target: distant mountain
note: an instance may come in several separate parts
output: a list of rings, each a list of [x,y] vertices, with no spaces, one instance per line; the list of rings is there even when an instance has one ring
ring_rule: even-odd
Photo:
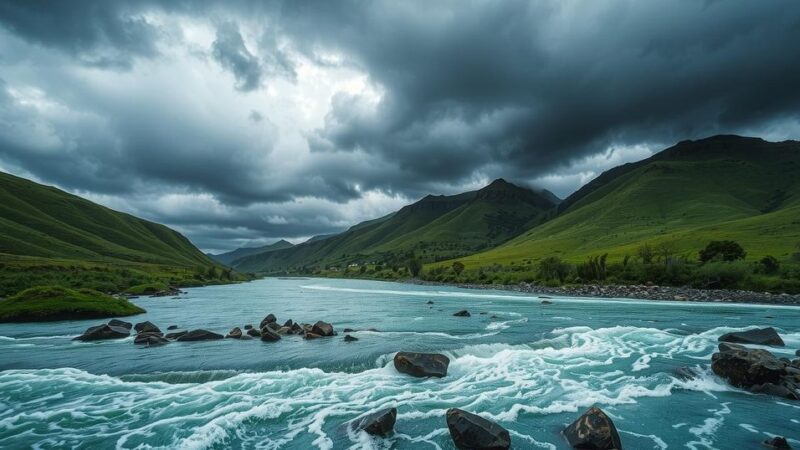
[[[800,143],[792,141],[774,143],[755,138],[732,136],[716,136],[696,141],[684,141],[642,161],[623,165],[605,172],[560,203],[556,217],[491,250],[461,259],[470,267],[535,260],[550,255],[577,261],[584,260],[587,256],[608,253],[610,259],[634,256],[637,248],[645,242],[655,245],[665,243],[677,252],[695,258],[698,250],[712,240],[731,239],[740,243],[754,259],[768,254],[786,259],[800,241]]]
[[[241,258],[252,255],[262,253],[289,248],[293,246],[293,244],[285,240],[280,240],[274,243],[258,247],[247,247],[241,248],[228,252],[220,254],[208,254],[211,258],[222,264],[230,265],[235,261]]]
[[[307,266],[333,264],[367,260],[385,262],[406,258],[411,252],[424,260],[431,261],[468,254],[503,242],[535,224],[545,216],[546,212],[554,208],[555,204],[545,196],[499,179],[482,189],[451,196],[428,196],[387,216],[353,226],[344,233],[322,240],[307,242],[288,249],[245,257],[237,261],[234,266],[241,271],[268,272]]]
[[[216,265],[182,235],[166,226],[151,222],[95,204],[87,200],[52,187],[0,172],[0,254],[42,258],[121,263],[159,264],[180,267],[208,267]]]

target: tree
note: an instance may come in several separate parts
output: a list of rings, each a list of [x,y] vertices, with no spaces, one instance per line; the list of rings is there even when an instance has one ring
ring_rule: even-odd
[[[658,259],[666,265],[670,262],[675,255],[675,249],[673,244],[669,242],[662,242],[655,247],[655,253]]]
[[[699,253],[699,258],[702,263],[714,260],[729,261],[733,261],[745,258],[746,253],[740,245],[734,241],[728,240],[721,241],[712,241],[703,249]]]
[[[452,265],[452,268],[456,275],[456,276],[460,276],[465,267],[464,264],[459,261],[455,261]]]
[[[640,246],[637,250],[637,255],[643,264],[651,264],[655,255],[655,251],[654,251],[653,247],[646,243]]]
[[[210,279],[213,279],[217,277],[217,273],[216,268],[215,266],[210,266],[208,269],[207,273],[207,277]]]
[[[760,267],[763,273],[768,274],[773,274],[777,273],[780,268],[780,264],[776,258],[770,255],[764,257],[759,261]]]
[[[538,275],[541,280],[556,280],[563,282],[569,274],[571,267],[568,263],[564,262],[559,258],[554,256],[544,258],[540,261],[538,269]]]
[[[406,267],[410,274],[414,277],[418,276],[422,268],[422,264],[417,258],[413,257],[406,262]]]

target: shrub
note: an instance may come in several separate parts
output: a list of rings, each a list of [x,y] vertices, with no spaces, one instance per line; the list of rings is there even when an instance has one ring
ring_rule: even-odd
[[[780,268],[780,264],[776,258],[770,255],[769,255],[762,258],[759,262],[759,272],[766,274],[774,274],[778,272]]]
[[[588,257],[587,263],[579,264],[576,268],[578,276],[588,281],[603,280],[606,278],[606,265],[607,253],[600,256]]]
[[[464,264],[459,261],[455,261],[452,265],[453,272],[455,272],[456,276],[460,276],[465,267]]]
[[[571,270],[571,266],[557,257],[552,256],[544,258],[540,261],[537,274],[539,279],[544,280],[557,280],[562,284],[569,274]]]
[[[714,289],[732,289],[742,287],[750,273],[748,266],[741,262],[715,261],[704,265],[697,269],[694,282],[695,286],[703,288]]]
[[[699,253],[699,260],[704,263],[711,261],[732,261],[744,259],[746,255],[746,253],[740,245],[734,241],[726,240],[721,241],[712,241],[703,249]]]

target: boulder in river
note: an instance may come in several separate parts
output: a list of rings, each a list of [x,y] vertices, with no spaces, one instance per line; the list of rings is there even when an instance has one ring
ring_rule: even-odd
[[[176,340],[187,333],[187,331],[186,330],[182,330],[180,331],[174,331],[165,335],[165,338],[172,340]]]
[[[145,332],[161,332],[161,330],[155,325],[148,321],[138,323],[134,326],[134,330],[138,333]]]
[[[441,354],[409,352],[398,352],[394,358],[394,365],[397,371],[416,377],[443,377],[447,375],[447,370],[450,361],[448,357]]]
[[[176,325],[169,325],[167,328],[167,330],[174,330],[178,329],[178,326]]]
[[[321,336],[333,336],[334,334],[333,326],[329,323],[322,321],[317,321],[313,326],[311,330],[312,333],[317,334]]]
[[[247,330],[247,335],[251,336],[252,337],[261,337],[261,332],[258,330],[254,328],[251,328]]]
[[[460,317],[471,317],[471,314],[466,310],[462,310],[453,314],[453,316]]]
[[[543,305],[552,305],[553,303],[552,301],[546,300],[542,300],[541,303]]]
[[[303,331],[303,327],[300,324],[296,323],[294,323],[292,327],[293,334],[302,334],[304,330]]]
[[[278,333],[273,331],[270,327],[266,326],[261,330],[261,340],[267,342],[271,342],[278,341],[282,338]]]
[[[745,331],[728,333],[720,336],[719,341],[724,342],[765,345],[780,346],[785,346],[784,342],[775,329],[771,327],[760,329],[754,329]]]
[[[108,322],[108,326],[113,326],[125,328],[129,330],[131,329],[133,325],[129,322],[124,321],[117,319],[113,319]]]
[[[286,335],[290,335],[293,334],[291,329],[292,328],[283,326],[276,331],[277,334],[282,336]]]
[[[511,442],[510,436],[508,431],[496,423],[474,414],[456,408],[452,408],[447,411],[446,416],[447,425],[452,439],[457,448],[464,450],[498,450],[510,448]]]
[[[310,340],[320,338],[324,336],[322,336],[318,334],[310,332],[307,332],[303,334],[304,339]]]
[[[137,334],[134,340],[134,344],[141,345],[152,346],[156,346],[163,345],[169,343],[169,340],[164,337],[162,333],[154,332],[144,332]]]
[[[345,334],[344,341],[347,342],[354,342],[359,340],[358,338],[354,337],[349,334],[347,334],[346,336]]]
[[[270,313],[260,322],[260,328],[264,328],[268,323],[273,323],[277,322],[277,318],[274,314]]]
[[[292,319],[288,319],[283,325],[283,327],[293,328],[294,323]]]
[[[107,325],[108,324],[102,324],[104,325],[94,326],[89,328],[81,335],[72,340],[87,341],[117,339],[129,337],[130,333],[127,328]]]
[[[571,447],[579,449],[612,450],[622,450],[621,441],[615,426],[610,418],[599,407],[593,407],[588,410],[574,422],[565,428],[562,432],[567,441]]]
[[[425,304],[431,305],[435,303],[434,302],[430,300]]]
[[[350,328],[345,328],[341,331],[344,333],[349,333],[354,332],[357,330]]]
[[[266,328],[266,329],[270,329],[272,331],[276,331],[280,329],[282,327],[276,322],[268,322],[263,328],[262,326],[262,330]]]
[[[224,337],[228,338],[239,339],[242,337],[242,330],[238,327],[234,327],[234,328],[230,330],[228,334]]]
[[[207,330],[201,329],[195,329],[197,330],[192,330],[181,336],[176,340],[181,342],[190,341],[217,340],[225,338],[221,334],[215,333]]]
[[[396,421],[397,412],[396,408],[386,408],[381,410],[371,413],[356,419],[351,423],[354,429],[364,431],[369,434],[373,435],[384,436],[392,432]]]
[[[784,437],[775,436],[775,437],[769,439],[764,441],[763,443],[766,447],[770,448],[787,450],[785,449],[791,449],[791,448],[787,441]]]
[[[249,330],[253,328],[253,325],[252,324],[248,324],[244,326],[244,330]]]
[[[784,361],[777,358],[770,352],[762,349],[751,349],[735,344],[722,343],[718,345],[720,351],[712,356],[712,363],[711,367],[715,374],[724,378],[734,386],[748,389],[752,392],[776,396],[793,400],[800,400],[800,380],[796,375],[794,367]]]

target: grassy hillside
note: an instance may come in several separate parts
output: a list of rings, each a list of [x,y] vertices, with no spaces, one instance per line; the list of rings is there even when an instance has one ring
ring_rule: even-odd
[[[154,281],[192,283],[219,278],[224,269],[201,252],[186,238],[168,227],[115,211],[58,189],[0,172],[0,285],[0,295],[6,295],[37,284],[61,284],[73,287],[87,287],[84,283],[92,283],[92,287],[110,290],[125,288],[129,278],[138,284]]]
[[[122,298],[112,297],[90,289],[84,289],[74,290],[56,286],[46,286],[27,289],[7,299],[0,301],[0,322],[29,322],[118,317],[145,313],[143,309]]]
[[[509,239],[542,218],[545,212],[553,208],[555,204],[544,196],[513,185],[502,180],[498,180],[483,189],[452,196],[428,196],[386,217],[356,225],[344,233],[323,240],[304,243],[288,249],[242,258],[235,263],[236,269],[244,271],[267,272],[304,267],[370,262],[392,263],[405,260],[411,252],[427,262],[468,254],[497,244]]]
[[[731,136],[719,136],[702,140],[683,142],[643,161],[618,167],[603,174],[561,203],[558,216],[494,249],[459,259],[468,269],[496,265],[526,265],[549,256],[556,256],[571,262],[585,261],[588,256],[608,253],[609,262],[635,256],[638,248],[645,243],[668,246],[675,254],[696,259],[697,251],[713,240],[735,240],[747,250],[749,260],[769,255],[786,261],[800,242],[800,142],[769,143],[760,139]]]
[[[285,249],[293,246],[293,244],[285,240],[281,240],[268,245],[257,247],[249,247],[241,248],[225,253],[213,255],[207,255],[221,264],[232,265],[237,260],[244,257],[256,254],[264,253],[272,251]]]

